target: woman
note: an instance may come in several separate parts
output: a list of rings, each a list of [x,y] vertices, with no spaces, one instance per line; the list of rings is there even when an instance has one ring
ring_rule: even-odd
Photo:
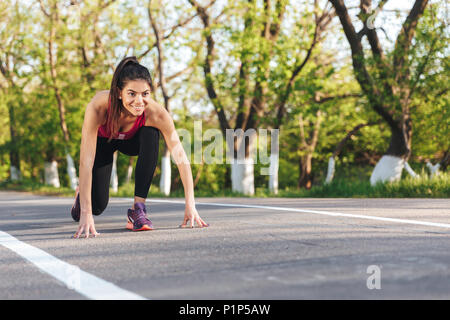
[[[127,57],[120,62],[114,73],[110,90],[98,92],[87,106],[85,113],[82,133],[80,155],[79,185],[77,189],[75,203],[71,211],[72,216],[75,221],[79,221],[78,230],[73,237],[78,238],[85,234],[87,239],[90,235],[97,236],[93,216],[101,214],[106,208],[109,198],[109,187],[113,158],[113,153],[117,150],[130,156],[138,155],[135,171],[135,189],[134,204],[127,214],[127,228],[134,231],[152,230],[153,226],[146,213],[145,201],[149,190],[158,158],[159,132],[161,132],[172,155],[178,167],[184,188],[186,205],[184,219],[181,227],[186,227],[190,220],[190,227],[194,227],[195,221],[200,228],[208,226],[200,217],[195,207],[192,175],[190,165],[176,132],[172,118],[166,109],[150,98],[153,87],[151,77],[148,69],[141,65],[135,57]]]

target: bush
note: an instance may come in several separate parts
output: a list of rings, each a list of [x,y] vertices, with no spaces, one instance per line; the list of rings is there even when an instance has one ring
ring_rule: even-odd
[[[289,186],[279,190],[277,195],[271,194],[265,186],[255,188],[255,197],[287,197],[291,198],[300,197],[315,197],[330,198],[334,197],[377,198],[383,197],[390,198],[409,198],[413,197],[428,198],[450,198],[450,173],[441,173],[437,176],[430,178],[422,173],[419,178],[414,178],[407,176],[400,181],[389,183],[379,183],[372,187],[367,179],[343,178],[335,178],[331,184],[325,185],[314,185],[310,190],[293,188]],[[66,196],[70,197],[74,195],[74,191],[67,187],[56,188],[28,179],[24,179],[19,182],[4,181],[0,183],[0,190],[6,190],[25,191],[45,195]],[[203,189],[195,190],[195,197],[250,197],[223,188],[218,190],[214,189]],[[134,183],[128,183],[120,186],[117,193],[110,192],[110,196],[125,197],[134,197]],[[153,181],[149,193],[149,198],[154,197],[166,197],[160,191],[158,187],[157,181]],[[183,188],[171,191],[170,197],[184,198],[184,192]]]

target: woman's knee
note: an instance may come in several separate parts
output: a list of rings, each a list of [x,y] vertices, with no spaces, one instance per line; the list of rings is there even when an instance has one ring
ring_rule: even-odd
[[[155,139],[159,139],[159,129],[155,128],[157,127],[147,126],[145,126],[141,128],[141,135],[143,135],[147,138],[145,139],[151,138]]]
[[[143,126],[145,127],[141,127],[140,138],[139,156],[148,155],[155,155],[157,156],[159,148],[159,139],[160,133],[158,129],[154,127],[148,126]]]
[[[104,211],[106,208],[108,203],[108,199],[100,201],[97,201],[92,204],[92,214],[97,216],[104,212]]]

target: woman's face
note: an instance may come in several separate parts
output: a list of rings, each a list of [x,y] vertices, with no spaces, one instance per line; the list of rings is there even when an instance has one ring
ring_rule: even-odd
[[[148,83],[144,80],[131,80],[126,83],[124,87],[119,93],[119,97],[122,101],[123,106],[134,116],[140,116],[144,112],[145,108],[149,105],[150,101],[150,87]]]

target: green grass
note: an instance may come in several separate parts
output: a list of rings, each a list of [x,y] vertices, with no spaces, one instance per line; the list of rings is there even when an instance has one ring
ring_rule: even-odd
[[[442,174],[433,178],[423,177],[417,178],[407,177],[399,181],[390,183],[379,183],[375,186],[371,186],[369,181],[358,181],[334,180],[330,185],[324,185],[314,186],[309,190],[288,189],[279,191],[278,197],[308,197],[331,198],[337,197],[346,198],[450,198],[450,174]],[[265,189],[257,189],[256,196],[263,197],[269,197],[270,195]]]
[[[43,195],[64,196],[73,196],[75,192],[68,187],[63,187],[57,188],[50,186],[37,182],[25,178],[18,182],[12,182],[7,180],[0,182],[0,190],[20,191],[25,192],[29,192],[35,194]]]
[[[391,198],[450,198],[450,173],[442,173],[432,179],[424,175],[419,178],[413,178],[408,176],[399,181],[391,183],[380,183],[372,187],[368,181],[340,179],[335,179],[330,185],[319,185],[313,186],[310,190],[291,188],[280,189],[277,195],[271,194],[266,187],[257,187],[254,197],[287,197],[291,198],[308,197],[329,198],[333,197],[348,198],[378,198],[382,197]],[[73,196],[74,192],[69,187],[55,188],[25,179],[18,183],[6,181],[0,183],[0,190],[10,190],[30,192],[35,194],[61,196]],[[195,190],[195,197],[251,197],[227,190],[222,190],[219,192],[213,192],[209,190]],[[125,197],[133,197],[134,193],[134,183],[122,185],[116,193],[110,192],[110,196]],[[149,198],[154,197],[167,197],[160,192],[157,185],[152,185],[149,194]],[[171,192],[170,197],[175,197],[184,198],[184,191],[180,189]]]

